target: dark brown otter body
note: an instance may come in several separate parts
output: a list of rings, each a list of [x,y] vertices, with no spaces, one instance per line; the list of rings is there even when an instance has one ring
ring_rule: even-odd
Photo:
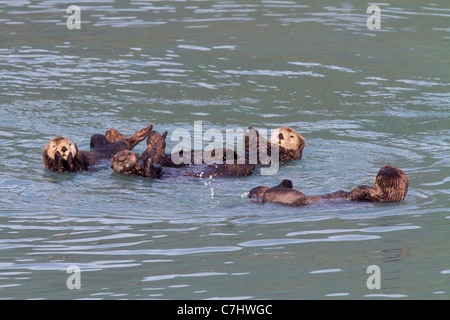
[[[115,172],[128,175],[132,175],[153,178],[160,178],[163,174],[162,168],[158,164],[154,164],[151,157],[148,156],[143,159],[136,153],[130,150],[123,150],[114,155],[113,159],[112,157],[111,167]]]
[[[151,131],[147,138],[147,149],[135,160],[130,154],[128,159],[124,159],[125,162],[141,162],[147,158],[151,159],[153,164],[165,167],[186,167],[186,170],[174,173],[173,172],[165,174],[165,176],[216,177],[239,177],[251,175],[255,170],[256,166],[251,164],[242,163],[238,163],[239,157],[235,151],[226,149],[216,149],[207,153],[202,150],[189,150],[186,155],[183,150],[176,154],[165,154],[167,131],[162,134],[162,135],[155,131]],[[124,173],[122,169],[118,163],[112,163],[113,170],[119,173]],[[179,163],[175,163],[172,159],[184,159]],[[110,136],[122,136],[117,131]],[[227,161],[227,156],[233,157],[233,161]],[[217,164],[213,161],[216,160]]]
[[[238,165],[234,164],[228,165],[226,164],[210,165],[203,164],[199,165],[194,165],[185,170],[177,170],[177,172],[172,172],[164,173],[160,165],[154,162],[152,157],[148,155],[144,158],[133,152],[125,150],[118,153],[112,158],[111,167],[116,173],[128,174],[145,177],[155,178],[166,177],[178,177],[183,176],[204,178],[213,177],[239,177],[251,175],[254,170],[254,166],[250,165]]]
[[[234,161],[232,162],[237,164],[238,155],[235,151],[226,149],[215,149],[208,153],[207,153],[202,150],[189,150],[185,152],[185,150],[181,150],[177,153],[169,154],[165,153],[166,145],[166,138],[168,133],[166,130],[162,135],[155,131],[152,131],[147,139],[147,149],[141,154],[141,159],[151,155],[153,162],[165,167],[184,167],[196,164],[210,164],[214,163],[214,160],[225,163],[227,159],[227,156],[232,156]],[[176,164],[173,159],[179,159]]]
[[[223,149],[215,149],[210,152],[202,150],[181,150],[177,153],[169,154],[166,153],[166,143],[167,131],[161,134],[153,130],[148,136],[147,141],[147,148],[139,157],[139,162],[148,157],[152,159],[152,163],[157,164],[163,167],[188,167],[185,173],[177,173],[178,176],[219,177],[239,177],[251,175],[255,170],[257,165],[262,163],[259,158],[260,148],[270,159],[272,145],[279,150],[279,161],[282,163],[292,160],[296,160],[301,158],[305,142],[303,138],[299,133],[292,129],[287,127],[283,127],[276,129],[271,138],[272,142],[268,142],[260,137],[258,132],[254,128],[250,127],[249,133],[244,137],[245,147],[245,156],[241,159],[239,155],[233,150]],[[119,132],[115,131],[105,137],[111,142],[115,141],[123,136]],[[116,165],[112,164],[112,168],[117,172],[121,173],[122,171],[119,164]],[[256,152],[258,155],[255,162],[250,152]]]
[[[289,205],[298,206],[314,203],[321,200],[340,199],[355,201],[388,202],[402,202],[406,196],[408,189],[408,180],[406,174],[401,170],[392,166],[385,166],[380,169],[377,175],[376,180],[375,187],[361,185],[349,192],[342,190],[327,194],[308,196],[294,189],[291,180],[285,180],[277,186],[270,188],[263,186],[253,188],[249,193],[249,198],[258,199],[263,202],[271,202]]]
[[[72,173],[87,170],[93,165],[104,159],[112,158],[118,152],[124,150],[131,150],[140,142],[144,140],[152,130],[152,124],[146,128],[138,131],[132,137],[119,140],[113,143],[109,142],[104,135],[96,134],[91,137],[90,145],[93,151],[80,151],[77,146],[72,140],[62,137],[57,137],[49,141],[42,150],[43,162],[45,167],[55,172],[61,173],[68,172]]]
[[[309,197],[299,191],[293,189],[292,181],[288,180],[283,180],[280,184],[274,187],[270,188],[265,191],[263,195],[262,202],[267,203],[267,202],[282,203],[288,205],[295,206],[299,206],[309,204]]]
[[[267,162],[264,164],[269,164],[273,145],[279,153],[279,163],[285,163],[291,160],[297,160],[301,158],[305,143],[304,139],[299,133],[292,129],[287,127],[283,127],[276,129],[271,138],[271,142],[268,142],[260,137],[258,132],[253,128],[249,126],[249,131],[244,138],[245,148],[245,154],[242,159],[234,150],[222,149],[215,149],[210,152],[202,150],[181,150],[177,153],[169,154],[166,153],[166,143],[167,131],[161,135],[155,131],[151,132],[147,139],[147,148],[140,157],[143,158],[150,156],[154,162],[164,167],[192,167],[195,171],[199,164],[204,164],[198,172],[204,171],[203,176],[227,176],[232,177],[247,176],[251,174],[255,171],[257,165],[265,163],[259,159],[260,152],[265,152]],[[251,156],[251,152],[257,152],[256,157]],[[256,149],[253,143],[256,138]]]

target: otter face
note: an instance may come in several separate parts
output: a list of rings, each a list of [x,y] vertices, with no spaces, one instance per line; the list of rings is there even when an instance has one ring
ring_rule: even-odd
[[[282,127],[275,130],[271,136],[270,142],[274,144],[278,144],[278,145],[286,150],[301,151],[303,150],[305,145],[305,141],[303,137],[299,133],[293,129],[289,127]]]
[[[408,189],[408,180],[406,174],[401,170],[395,167],[391,166],[383,166],[379,171],[377,175],[375,185],[376,189],[381,195],[380,201],[394,201],[398,202],[403,201],[406,196]]]
[[[131,173],[133,170],[137,165],[139,156],[135,152],[128,150],[123,150],[114,155],[114,156],[111,163],[111,167],[115,172],[125,174]]]
[[[147,145],[162,151],[163,152],[164,152],[166,147],[166,143],[165,139],[168,133],[167,131],[162,134],[162,135],[155,131],[151,131],[147,139]]]
[[[50,159],[54,160],[56,152],[59,152],[62,160],[67,160],[70,152],[74,158],[78,151],[76,144],[72,140],[62,137],[57,137],[50,140],[45,146],[42,151],[45,157],[46,156]]]
[[[262,200],[264,194],[269,188],[265,186],[260,186],[253,188],[249,191],[248,198],[256,199],[260,199]]]

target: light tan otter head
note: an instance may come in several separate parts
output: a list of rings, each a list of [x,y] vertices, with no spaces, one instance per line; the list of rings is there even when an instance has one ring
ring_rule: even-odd
[[[406,173],[399,169],[395,167],[391,166],[383,166],[379,171],[376,178],[375,187],[377,191],[380,195],[380,201],[403,201],[406,196],[408,189],[408,181]]]
[[[67,160],[70,152],[73,158],[78,153],[78,149],[76,144],[72,140],[62,137],[57,137],[52,139],[46,144],[42,150],[42,154],[45,162],[47,160],[54,160],[56,152],[59,152],[62,160]]]
[[[111,167],[115,172],[125,174],[129,174],[133,172],[138,165],[139,161],[139,155],[136,153],[132,151],[128,150],[123,150],[114,155],[114,156],[111,163]]]
[[[270,141],[272,143],[277,144],[281,147],[288,151],[295,151],[301,153],[305,146],[305,141],[303,137],[295,130],[289,127],[281,127],[275,130],[274,130],[271,136]]]

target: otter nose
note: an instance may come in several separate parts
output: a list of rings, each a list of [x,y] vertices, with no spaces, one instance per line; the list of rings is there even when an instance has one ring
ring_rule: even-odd
[[[66,152],[68,149],[67,150],[66,146],[63,146],[61,150],[62,152]]]
[[[279,140],[283,140],[284,138],[283,134],[281,132],[278,136]]]

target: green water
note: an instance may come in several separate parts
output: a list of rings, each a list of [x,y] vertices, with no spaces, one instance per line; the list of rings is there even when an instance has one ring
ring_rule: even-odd
[[[414,1],[381,4],[381,30],[369,30],[366,25],[368,4],[356,1],[336,2],[256,1],[116,1],[80,2],[81,30],[69,30],[66,25],[68,1],[0,1],[0,299],[356,299],[448,299],[450,295],[450,160],[449,120],[450,102],[450,8],[445,0],[429,3]],[[81,149],[89,149],[89,137],[113,127],[128,135],[152,122],[156,131],[169,131],[168,150],[179,142],[169,140],[175,129],[194,130],[194,121],[202,121],[203,130],[248,128],[271,129],[288,125],[302,134],[307,142],[302,159],[281,167],[276,175],[257,175],[235,179],[172,179],[154,180],[116,175],[105,162],[96,171],[77,174],[56,174],[44,169],[40,153],[47,140],[60,135],[73,139]],[[287,178],[293,181],[294,187],[309,195],[351,189],[360,184],[372,184],[379,168],[390,163],[406,171],[411,186],[403,203],[383,204],[339,202],[321,203],[299,208],[247,202],[247,191],[258,185],[272,186]],[[381,289],[369,289],[366,284],[370,264],[380,267]],[[80,267],[81,289],[67,289],[68,266]],[[136,146],[137,153],[145,150],[143,144]]]

